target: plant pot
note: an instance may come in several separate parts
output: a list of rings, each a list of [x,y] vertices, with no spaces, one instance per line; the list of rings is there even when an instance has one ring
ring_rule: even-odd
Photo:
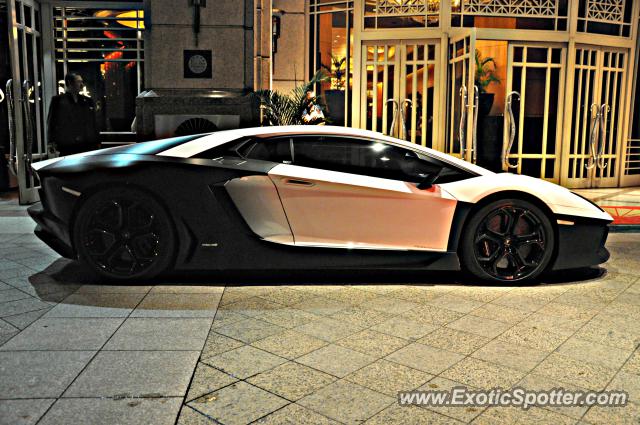
[[[327,109],[325,112],[329,119],[331,125],[335,125],[340,126],[344,125],[345,117],[345,90],[326,90],[324,93],[324,97],[326,104]]]
[[[487,116],[490,112],[494,101],[495,93],[490,93],[484,92],[479,94],[479,103],[478,107],[479,107],[478,113],[479,117],[483,117]]]

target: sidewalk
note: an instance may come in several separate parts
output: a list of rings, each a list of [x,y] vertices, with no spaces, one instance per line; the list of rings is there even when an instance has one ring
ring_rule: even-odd
[[[600,206],[610,214],[614,219],[614,225],[626,226],[631,225],[636,226],[640,225],[640,187],[629,187],[627,188],[607,188],[585,189],[575,189],[574,192],[591,200]]]

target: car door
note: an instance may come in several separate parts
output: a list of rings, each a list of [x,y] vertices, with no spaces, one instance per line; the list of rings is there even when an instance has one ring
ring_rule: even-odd
[[[294,237],[295,245],[353,248],[446,251],[456,200],[436,185],[424,190],[418,188],[417,183],[425,178],[428,173],[438,170],[442,166],[437,161],[400,146],[370,140],[331,136],[293,137],[293,164],[279,164],[268,172],[277,189]]]

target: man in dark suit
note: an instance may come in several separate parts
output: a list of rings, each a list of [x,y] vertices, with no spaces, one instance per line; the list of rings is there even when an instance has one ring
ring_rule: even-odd
[[[80,93],[85,85],[81,75],[74,73],[68,73],[65,77],[65,84],[66,90],[64,94],[54,96],[51,101],[48,119],[48,142],[63,156],[93,150],[99,148],[98,133],[96,126],[95,105],[92,99]]]

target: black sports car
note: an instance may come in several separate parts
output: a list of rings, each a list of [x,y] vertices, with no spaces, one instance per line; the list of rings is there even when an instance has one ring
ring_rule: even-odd
[[[596,205],[552,183],[520,175],[497,174],[445,154],[376,133],[339,127],[306,126],[243,129],[161,140],[52,159],[32,164],[41,181],[41,203],[28,208],[37,225],[36,234],[64,257],[80,259],[101,276],[113,279],[148,278],[169,270],[369,269],[465,270],[486,281],[519,282],[536,278],[544,271],[597,265],[610,256],[604,246],[611,217]]]

